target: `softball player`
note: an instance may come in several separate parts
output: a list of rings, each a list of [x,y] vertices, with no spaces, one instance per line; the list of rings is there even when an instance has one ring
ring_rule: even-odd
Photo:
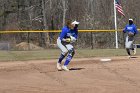
[[[78,28],[77,30],[79,22],[75,21],[71,23],[69,20],[66,25],[66,26],[63,27],[62,31],[59,36],[57,40],[57,44],[61,51],[61,54],[57,63],[57,68],[58,70],[62,70],[69,71],[69,69],[67,67],[69,63],[73,57],[75,53],[74,48],[72,44],[77,40],[78,34]],[[66,60],[63,66],[61,67],[62,60],[66,57],[64,56],[67,56]]]
[[[125,47],[127,52],[129,56],[130,59],[131,57],[130,49],[131,50],[132,50],[135,55],[136,52],[133,47],[134,37],[138,32],[136,25],[133,23],[133,19],[129,19],[129,24],[126,25],[123,31],[123,32],[127,34],[125,42]]]

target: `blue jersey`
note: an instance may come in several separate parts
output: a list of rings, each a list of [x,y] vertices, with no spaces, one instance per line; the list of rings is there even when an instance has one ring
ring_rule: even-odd
[[[130,25],[128,23],[123,31],[124,33],[129,32],[133,32],[131,33],[137,34],[138,33],[136,25],[134,24]]]
[[[66,26],[65,25],[62,29],[62,31],[59,36],[60,38],[60,40],[65,39],[70,37],[69,32],[70,34],[70,28],[69,28]]]
[[[79,29],[75,28],[72,30],[66,26],[65,25],[62,29],[62,31],[59,36],[60,38],[60,40],[68,38],[70,38],[70,36],[72,36],[76,38],[77,40],[78,34],[78,30]]]

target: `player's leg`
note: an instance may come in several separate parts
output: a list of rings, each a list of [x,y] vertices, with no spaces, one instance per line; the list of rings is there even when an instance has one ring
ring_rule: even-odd
[[[133,48],[133,54],[136,55],[136,48]]]
[[[61,64],[62,61],[65,57],[66,56],[62,53],[61,52],[58,62],[59,63]]]
[[[64,66],[67,66],[73,57],[74,55],[74,49],[70,49],[72,50],[69,50],[68,55],[64,64]]]
[[[131,43],[129,40],[129,39],[128,35],[126,38],[125,45],[126,51],[129,57],[131,57],[130,49]]]
[[[132,47],[131,49],[134,55],[136,54],[136,48]],[[133,46],[133,45],[132,44],[132,46]]]
[[[133,45],[134,41],[134,37],[130,37],[128,40],[128,42],[130,50],[132,50],[133,54],[135,55],[136,52]]]
[[[57,39],[57,45],[60,49],[62,52],[57,63],[57,69],[59,70],[63,69],[61,67],[61,63],[63,59],[64,59],[68,52],[67,48],[62,44],[60,39]]]
[[[67,67],[70,62],[72,59],[75,53],[73,46],[70,44],[66,45],[66,46],[68,50],[68,54],[66,60],[64,64],[64,66],[62,66],[62,70],[63,69],[67,71],[69,71],[69,69]]]
[[[136,54],[136,46],[134,46],[134,40],[132,40],[132,42],[131,49],[134,55]]]
[[[126,37],[126,45],[125,43],[126,47],[126,50],[129,56],[130,59],[131,55],[130,50],[132,50],[133,46],[133,41],[134,43],[133,38]]]
[[[129,56],[130,58],[131,56],[130,49],[128,48],[126,48],[127,53]]]

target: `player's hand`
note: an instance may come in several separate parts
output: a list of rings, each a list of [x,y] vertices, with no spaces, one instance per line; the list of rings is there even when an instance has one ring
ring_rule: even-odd
[[[130,32],[128,34],[129,37],[133,37],[134,35],[134,33]]]
[[[76,40],[76,38],[72,36],[70,36],[71,40],[71,43],[74,43]]]

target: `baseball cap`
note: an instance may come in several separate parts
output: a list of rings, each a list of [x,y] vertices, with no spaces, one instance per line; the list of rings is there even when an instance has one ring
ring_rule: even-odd
[[[133,19],[129,19],[129,21],[133,21]]]
[[[73,21],[72,24],[75,24],[73,25],[78,24],[81,23],[77,21]]]

